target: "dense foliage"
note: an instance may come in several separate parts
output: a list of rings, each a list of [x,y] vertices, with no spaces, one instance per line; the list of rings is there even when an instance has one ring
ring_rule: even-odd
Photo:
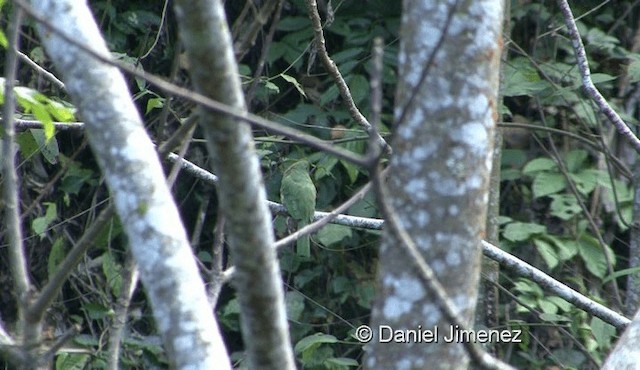
[[[581,81],[571,45],[562,29],[563,22],[554,2],[512,1],[510,33],[505,30],[505,50],[509,55],[503,71],[503,127],[505,147],[502,161],[501,246],[586,295],[615,310],[624,310],[627,275],[638,271],[628,269],[629,237],[633,216],[635,157],[580,89]],[[30,272],[35,281],[44,282],[51,276],[67,250],[82,234],[109,197],[81,131],[54,129],[54,122],[80,121],[62,89],[24,63],[18,69],[20,119],[41,121],[44,129],[23,129],[19,135],[21,198]],[[355,327],[367,323],[373,295],[378,232],[330,224],[311,237],[310,257],[297,252],[293,244],[281,250],[280,257],[290,327],[298,361],[304,369],[342,369],[358,366],[364,347],[352,337]],[[249,1],[228,1],[226,6],[237,46],[250,45],[239,54],[240,72],[251,111],[333,142],[355,152],[364,153],[367,133],[350,118],[334,81],[315,56],[312,31],[304,0],[285,1],[277,24],[266,23],[256,34],[255,43],[246,40],[253,9]],[[499,313],[501,326],[523,329],[524,342],[495,346],[497,355],[522,368],[594,368],[602,362],[618,335],[612,326],[547,293],[529,279],[503,274]],[[116,300],[122,288],[121,272],[126,259],[126,242],[117,219],[97,239],[49,314],[51,340],[73,324],[81,324],[82,332],[67,345],[84,351],[62,350],[56,358],[56,369],[104,367],[104,347]],[[368,117],[372,39],[378,35],[385,40],[383,83],[383,134],[391,132],[399,18],[400,1],[321,1],[328,50],[350,88],[355,103]],[[598,88],[631,125],[636,124],[640,70],[637,5],[629,1],[613,6],[589,1],[574,5],[574,14],[583,15],[578,22]],[[160,2],[111,0],[91,3],[114,56],[127,63],[185,86],[189,86],[171,9]],[[258,129],[255,134],[269,199],[280,203],[283,172],[291,161],[308,160],[310,176],[317,190],[316,210],[331,210],[369,181],[365,169]],[[175,196],[205,277],[217,257],[212,246],[216,244],[217,201],[213,184],[181,172],[174,186]],[[149,368],[166,364],[144,293],[140,288],[133,298],[121,360],[124,367]],[[160,144],[195,111],[191,103],[165,96],[141,79],[129,77],[130,87],[151,134]],[[241,364],[243,347],[239,329],[238,304],[230,287],[224,287],[217,304],[218,317],[233,359]],[[0,272],[0,316],[6,324],[15,321],[15,304],[8,275]],[[48,69],[51,65],[28,24],[23,30],[21,50],[34,61]],[[184,157],[207,169],[206,149],[197,129],[184,153]],[[352,216],[379,217],[372,193],[348,210]],[[289,234],[296,226],[286,214],[275,214],[274,223],[278,238]],[[0,264],[7,270],[6,244],[0,247]],[[7,4],[3,8],[2,30],[6,29]],[[167,162],[167,174],[174,167]]]

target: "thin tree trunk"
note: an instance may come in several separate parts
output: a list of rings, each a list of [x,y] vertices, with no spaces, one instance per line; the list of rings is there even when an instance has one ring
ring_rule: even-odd
[[[211,155],[214,172],[219,176],[218,195],[228,233],[231,256],[237,270],[234,279],[240,305],[242,332],[250,369],[273,369],[282,370],[295,368],[288,330],[280,272],[274,245],[274,236],[258,159],[249,125],[235,118],[207,111],[200,110],[201,122],[207,140],[207,148]],[[182,42],[189,58],[191,78],[195,88],[199,93],[236,108],[246,110],[231,40],[221,0],[199,1],[176,0],[175,6]]]
[[[84,121],[89,143],[104,174],[118,214],[128,237],[129,245],[140,269],[140,276],[152,305],[157,328],[163,339],[172,367],[179,369],[230,369],[229,359],[211,308],[178,212],[165,181],[163,171],[152,143],[145,130],[122,75],[117,68],[104,64],[79,47],[70,43],[71,39],[108,58],[109,52],[90,11],[85,2],[70,0],[43,0],[30,2],[35,9],[56,22],[55,26],[70,38],[64,39],[44,25],[38,25],[39,35],[49,56],[63,76],[66,88]]]

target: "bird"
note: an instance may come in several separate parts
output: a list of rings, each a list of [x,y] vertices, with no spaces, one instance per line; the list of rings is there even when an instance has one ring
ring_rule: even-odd
[[[284,171],[280,189],[281,201],[292,218],[297,221],[298,228],[301,228],[309,224],[313,219],[315,211],[317,190],[309,174],[310,164],[307,160],[299,160],[287,166]],[[310,235],[304,235],[296,241],[296,254],[301,257],[310,257]]]

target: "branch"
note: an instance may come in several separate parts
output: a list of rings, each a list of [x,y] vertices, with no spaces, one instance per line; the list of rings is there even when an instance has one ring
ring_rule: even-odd
[[[30,320],[27,320],[25,309],[28,304],[27,300],[31,285],[27,269],[27,263],[24,251],[23,238],[20,217],[17,170],[15,165],[17,149],[15,139],[15,128],[13,119],[15,111],[15,101],[13,93],[17,67],[17,54],[22,13],[21,9],[16,7],[13,11],[9,32],[9,46],[6,56],[4,96],[4,107],[2,113],[4,120],[4,135],[2,149],[2,173],[4,177],[3,186],[3,196],[9,246],[9,258],[17,302],[19,322],[18,337],[23,338],[27,344],[35,344],[38,340],[38,335]]]
[[[341,96],[348,111],[353,119],[369,133],[373,132],[372,126],[362,114],[356,106],[351,94],[349,88],[333,60],[329,56],[327,50],[319,13],[316,0],[306,0],[306,4],[308,9],[314,32],[315,44],[316,49],[325,67],[336,83]],[[390,153],[391,148],[381,135],[376,134],[377,143]]]
[[[597,317],[619,329],[623,329],[630,323],[629,319],[590,299],[527,263],[491,244],[483,240],[482,243],[484,255],[494,260],[499,262],[501,266],[510,270],[518,276],[530,279],[539,284],[545,289],[552,292],[581,309]]]
[[[568,4],[567,0],[558,0],[558,4],[563,15],[567,27],[574,51],[580,73],[582,77],[583,86],[586,92],[616,128],[620,134],[628,140],[636,152],[640,153],[640,141],[621,118],[609,104],[596,87],[591,78],[591,74],[584,46],[578,30],[571,10]]]

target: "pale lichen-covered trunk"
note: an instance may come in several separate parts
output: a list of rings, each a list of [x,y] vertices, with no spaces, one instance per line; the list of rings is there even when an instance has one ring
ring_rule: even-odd
[[[218,187],[218,197],[225,219],[232,260],[236,268],[234,280],[240,306],[242,333],[247,355],[247,368],[252,369],[266,369],[283,370],[295,368],[288,330],[282,285],[274,243],[273,231],[257,155],[255,151],[250,126],[241,120],[201,109],[200,119],[207,141],[208,150],[211,155],[214,171],[219,178]],[[175,11],[180,28],[181,39],[189,58],[190,74],[195,88],[199,93],[238,109],[246,109],[223,6],[220,0],[176,0]]]
[[[394,152],[387,184],[401,224],[408,231],[455,306],[464,324],[471,328],[476,300],[481,258],[481,240],[484,235],[495,122],[497,118],[497,97],[503,4],[501,0],[461,1],[437,1],[405,0],[403,6],[397,94],[395,116],[397,121],[393,144]],[[371,324],[374,335],[366,350],[364,365],[366,369],[462,369],[468,367],[468,358],[463,345],[445,342],[443,336],[449,333],[451,327],[418,277],[414,265],[392,234],[386,231],[381,245],[377,295],[372,314]],[[438,342],[379,343],[381,324],[396,330],[438,330]]]
[[[103,172],[119,217],[126,232],[131,250],[139,266],[140,276],[152,305],[157,328],[163,339],[172,367],[178,369],[230,369],[230,363],[211,308],[207,300],[205,289],[176,207],[165,181],[163,171],[153,145],[144,128],[122,74],[114,67],[101,62],[59,36],[43,25],[38,25],[38,31],[46,51],[58,70],[62,73],[66,88],[85,123],[90,145]],[[55,23],[56,28],[107,59],[110,54],[85,1],[69,0],[39,0],[30,2],[36,10]]]
[[[634,317],[633,321],[629,325],[618,341],[614,349],[609,355],[602,368],[602,370],[632,369],[637,369],[640,362],[640,347],[638,344],[640,341],[640,311],[638,311]]]

